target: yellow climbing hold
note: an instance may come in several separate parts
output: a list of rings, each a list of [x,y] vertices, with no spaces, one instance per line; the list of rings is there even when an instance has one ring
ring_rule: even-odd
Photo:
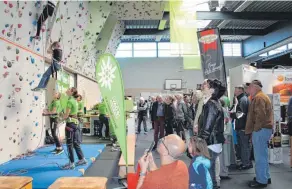
[[[85,169],[78,169],[78,172],[79,170],[82,174],[83,176],[85,172]]]

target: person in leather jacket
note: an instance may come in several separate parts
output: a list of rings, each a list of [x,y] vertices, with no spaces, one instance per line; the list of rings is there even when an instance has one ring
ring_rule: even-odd
[[[170,95],[166,97],[165,102],[166,106],[165,104],[165,136],[172,134],[173,134],[174,121],[175,113],[173,102],[174,101],[174,97]]]
[[[222,145],[225,141],[224,134],[224,113],[221,105],[219,101],[220,97],[222,97],[226,91],[226,87],[224,87],[220,81],[216,79],[212,80],[208,79],[209,80],[205,80],[202,86],[202,90],[204,95],[204,103],[201,115],[200,115],[198,123],[198,137],[199,137],[205,140],[208,146],[209,151],[211,158],[211,166],[210,170],[211,176],[213,183],[213,188],[218,188],[216,177],[216,160],[222,150]]]

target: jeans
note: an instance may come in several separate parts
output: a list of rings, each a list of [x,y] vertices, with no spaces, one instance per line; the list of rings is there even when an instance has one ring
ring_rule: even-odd
[[[267,184],[269,177],[270,179],[270,174],[268,158],[268,142],[272,134],[272,129],[266,129],[264,128],[256,132],[254,131],[252,134],[252,141],[254,150],[255,162],[255,166],[256,178],[257,182],[261,183],[262,184]]]
[[[73,148],[74,148],[79,160],[82,160],[84,157],[82,150],[80,146],[81,142],[80,137],[80,129],[76,124],[72,123],[66,123],[66,131],[65,129],[66,140],[69,157],[71,163],[74,163],[74,155]]]
[[[250,136],[245,134],[245,131],[239,130],[235,132],[237,132],[238,143],[239,145],[240,157],[241,161],[244,167],[245,166],[249,166],[251,165],[250,158],[251,150],[251,146],[249,140],[250,140]]]
[[[39,83],[37,88],[46,88],[47,85],[49,81],[51,75],[55,73],[57,73],[58,69],[59,71],[61,67],[58,61],[53,60],[51,65],[46,71],[43,75],[41,81]]]
[[[102,137],[102,133],[103,125],[107,126],[106,127],[105,133],[105,137],[109,137],[109,121],[107,117],[103,114],[100,114],[99,118],[100,122],[100,125],[98,133],[99,133],[99,137]]]
[[[217,153],[209,149],[208,149],[210,154],[211,160],[210,174],[212,179],[213,184],[213,188],[217,188],[219,183],[217,183],[216,174],[216,161],[218,161],[217,159],[219,155],[219,153]],[[220,169],[220,163],[218,167],[217,165],[217,170]]]
[[[141,130],[141,124],[143,121],[144,132],[147,132],[147,123],[146,125],[147,116],[138,116],[138,131],[140,134]]]
[[[59,139],[57,135],[58,122],[57,121],[58,118],[50,118],[50,127],[52,135],[53,139],[54,137],[54,141],[55,143],[57,148],[60,148],[61,146],[60,140]]]
[[[158,136],[159,134],[159,138],[163,138],[165,135],[164,131],[165,129],[165,121],[164,117],[157,117],[157,120],[154,121],[154,135],[155,147],[157,147],[158,140]]]

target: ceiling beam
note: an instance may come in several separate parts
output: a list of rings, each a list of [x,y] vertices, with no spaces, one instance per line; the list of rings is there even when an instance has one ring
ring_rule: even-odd
[[[285,21],[286,20],[292,20],[292,14],[289,12],[272,12],[274,13],[268,12],[222,12],[216,11],[212,12],[208,11],[197,11],[197,20],[281,20]],[[169,19],[169,12],[164,12],[163,19]]]
[[[265,30],[251,29],[221,29],[220,32],[221,35],[249,35],[247,36],[254,35],[265,35],[266,33],[266,31]],[[169,35],[169,29],[164,30],[150,29],[127,29],[124,34],[125,35]]]
[[[292,14],[288,12],[277,12],[273,13],[269,12],[216,12],[202,11],[198,11],[197,14],[197,20],[292,20]]]

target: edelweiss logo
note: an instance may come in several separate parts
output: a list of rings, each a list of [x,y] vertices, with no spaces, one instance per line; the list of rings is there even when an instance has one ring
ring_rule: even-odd
[[[292,75],[278,75],[277,78],[278,81],[283,82],[292,82]]]
[[[114,96],[110,101],[110,105],[112,112],[113,113],[115,118],[118,119],[120,116],[120,112],[119,107],[117,102],[114,98]]]
[[[216,39],[217,41],[218,36],[215,34],[212,34],[204,36],[199,39],[199,42],[206,44],[209,44],[215,41]]]

